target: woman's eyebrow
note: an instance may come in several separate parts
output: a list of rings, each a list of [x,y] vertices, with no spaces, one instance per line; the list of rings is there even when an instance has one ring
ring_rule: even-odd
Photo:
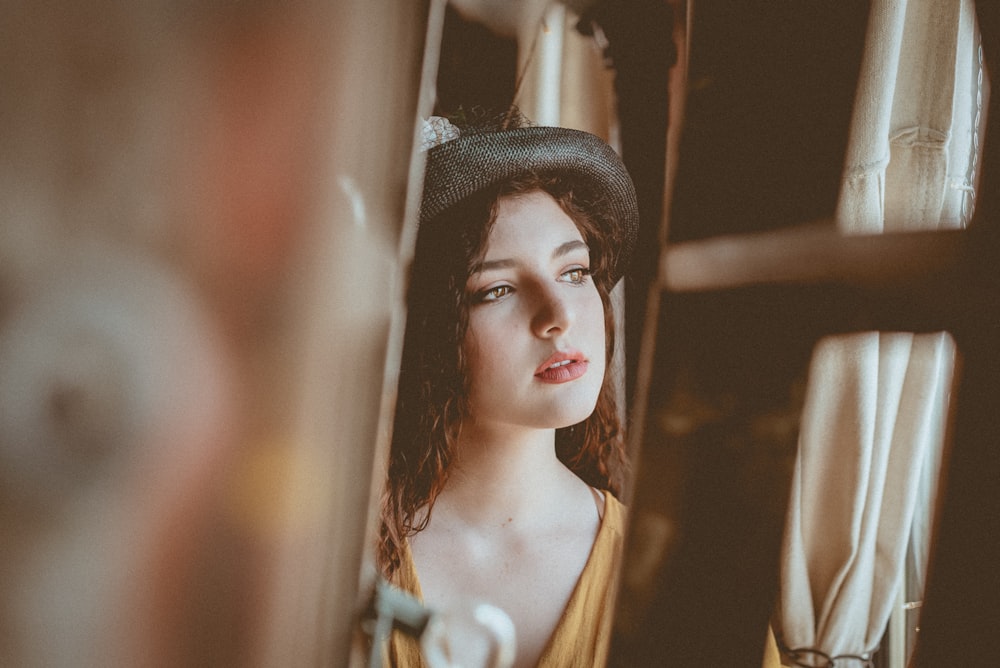
[[[512,259],[501,259],[499,260],[485,261],[475,264],[471,269],[470,274],[476,274],[495,269],[510,268],[516,266],[516,262]]]
[[[470,274],[476,274],[491,270],[509,268],[515,267],[517,264],[516,260],[508,258],[485,261],[476,264],[470,269]],[[582,240],[572,240],[557,246],[552,255],[554,259],[567,255],[579,249],[587,250],[589,253],[589,248]]]
[[[583,249],[589,251],[589,246],[581,240],[576,239],[566,242],[557,247],[553,253],[553,258],[561,257],[579,249]]]

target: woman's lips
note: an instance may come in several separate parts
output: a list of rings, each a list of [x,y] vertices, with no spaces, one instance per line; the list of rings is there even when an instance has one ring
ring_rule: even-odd
[[[586,373],[589,364],[580,351],[559,351],[546,360],[535,373],[535,377],[543,382],[557,384],[571,381]]]

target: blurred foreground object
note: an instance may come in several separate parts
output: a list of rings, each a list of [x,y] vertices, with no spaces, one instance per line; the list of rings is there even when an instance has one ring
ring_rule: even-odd
[[[406,249],[406,199],[429,3],[305,2],[286,8],[266,1],[179,3],[156,0],[80,4],[65,0],[48,4],[4,2],[0,36],[0,384],[0,666],[184,665],[345,665],[350,653],[368,518],[386,387],[394,387],[392,325],[401,305],[401,249]]]
[[[458,610],[430,610],[412,595],[379,579],[374,591],[369,609],[362,619],[362,627],[371,636],[372,648],[368,663],[369,668],[381,668],[387,659],[386,654],[391,633],[395,630],[419,639],[420,655],[430,668],[508,668],[513,665],[516,648],[515,628],[508,614],[496,606],[483,602],[468,601]]]

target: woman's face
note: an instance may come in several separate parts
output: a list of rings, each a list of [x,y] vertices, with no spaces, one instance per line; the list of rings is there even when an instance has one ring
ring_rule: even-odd
[[[602,301],[590,272],[590,253],[577,226],[552,197],[541,190],[499,199],[497,218],[489,236],[483,262],[473,269],[466,286],[470,300],[469,321],[465,342],[470,384],[468,408],[472,419],[478,425],[543,428],[562,428],[585,420],[594,410],[605,372],[605,322]]]

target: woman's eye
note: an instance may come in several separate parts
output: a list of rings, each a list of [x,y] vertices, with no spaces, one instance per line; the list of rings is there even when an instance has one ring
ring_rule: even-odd
[[[508,285],[500,285],[480,292],[477,296],[477,302],[489,302],[498,300],[506,296],[512,292],[512,287]]]
[[[561,276],[570,283],[579,284],[584,283],[586,279],[591,273],[590,269],[582,267],[578,267],[567,271]]]

